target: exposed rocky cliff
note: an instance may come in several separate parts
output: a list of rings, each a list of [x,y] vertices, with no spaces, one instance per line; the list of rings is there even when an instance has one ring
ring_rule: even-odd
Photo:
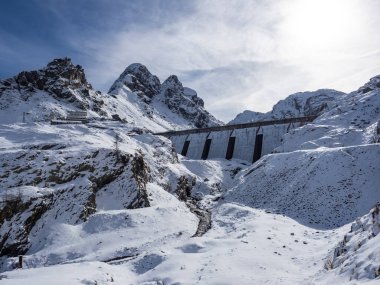
[[[204,109],[204,103],[202,99],[197,96],[196,92],[188,88],[185,90],[182,84],[174,74],[167,79],[162,83],[160,92],[161,98],[171,111],[181,116],[194,124],[194,126],[199,128],[217,125],[221,124],[213,116]]]
[[[61,59],[55,59],[42,69],[34,71],[23,71],[14,77],[0,81],[0,110],[14,110],[17,112],[23,111],[29,113],[31,119],[35,121],[45,120],[55,117],[64,117],[68,106],[74,109],[93,111],[99,115],[105,115],[106,111],[102,110],[104,103],[101,93],[93,90],[92,86],[87,81],[83,68],[79,65],[74,65],[68,57]],[[8,116],[8,120],[13,116]]]
[[[108,134],[107,130],[102,131],[87,129],[87,127],[75,126],[71,129],[63,129],[59,132],[56,126],[40,131],[32,126],[24,129],[32,130],[36,144],[25,144],[18,136],[10,135],[15,141],[12,151],[1,150],[0,160],[0,270],[12,269],[17,266],[14,257],[28,253],[28,266],[41,263],[49,265],[63,262],[67,258],[71,260],[84,258],[81,246],[68,256],[59,249],[51,251],[46,249],[54,245],[56,239],[63,227],[80,228],[91,220],[98,213],[108,211],[122,214],[122,226],[133,232],[134,223],[123,213],[135,213],[144,223],[144,216],[133,210],[155,206],[160,201],[162,192],[173,200],[177,211],[181,208],[180,212],[192,220],[190,230],[186,235],[191,237],[196,231],[197,219],[175,197],[175,187],[184,176],[190,176],[186,169],[177,169],[179,163],[169,141],[161,137],[146,134],[132,138],[123,134],[123,127],[120,123],[118,130],[120,134],[119,149],[115,149],[112,143],[112,134]],[[96,232],[109,222],[95,222],[92,227],[84,231]],[[117,247],[110,252],[102,255],[103,260],[116,256],[120,248]],[[95,145],[87,144],[88,141],[96,141]],[[157,211],[154,207],[151,211]],[[167,197],[165,203],[169,202]],[[65,139],[68,134],[69,139]]]
[[[111,87],[108,93],[117,93],[118,89],[122,88],[124,85],[137,94],[147,103],[153,98],[153,96],[159,93],[161,85],[158,77],[151,74],[145,65],[140,64],[136,63],[128,66]]]

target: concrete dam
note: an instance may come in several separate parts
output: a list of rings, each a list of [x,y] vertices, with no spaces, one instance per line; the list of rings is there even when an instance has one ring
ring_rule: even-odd
[[[288,118],[277,120],[264,121],[232,125],[228,125],[212,127],[163,132],[157,134],[169,138],[172,142],[177,153],[192,159],[213,159],[211,158],[239,159],[254,162],[264,155],[270,153],[277,147],[281,145],[283,135],[295,128],[303,125],[314,120],[318,116],[310,116],[306,117]]]

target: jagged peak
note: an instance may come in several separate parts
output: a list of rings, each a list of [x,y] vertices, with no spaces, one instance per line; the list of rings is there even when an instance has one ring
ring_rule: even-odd
[[[115,95],[127,95],[131,91],[135,93],[139,99],[138,103],[145,103],[142,109],[154,108],[163,103],[170,111],[179,115],[198,127],[203,127],[211,125],[217,125],[222,124],[204,109],[204,103],[202,99],[198,97],[196,92],[189,88],[185,88],[176,75],[171,75],[161,84],[157,76],[150,73],[146,66],[140,63],[133,63],[127,67],[110,88],[109,93]],[[156,102],[160,102],[157,106]]]
[[[131,91],[143,94],[150,98],[159,93],[161,85],[159,78],[151,73],[146,66],[140,63],[133,63],[128,66],[110,88],[109,93],[118,94],[120,89],[124,86],[128,87]]]
[[[29,71],[23,71],[16,75],[15,78],[16,82],[22,86],[33,86],[40,90],[44,89],[46,83],[63,79],[63,80],[76,81],[76,86],[79,84],[87,87],[92,88],[90,84],[87,81],[84,70],[81,65],[75,65],[72,63],[70,58],[66,57],[64,58],[60,58],[54,59],[41,69],[37,70]]]
[[[166,85],[170,84],[181,85],[182,87],[182,83],[181,83],[176,75],[170,75],[163,83],[162,85]]]
[[[132,73],[142,72],[146,72],[150,73],[146,66],[140,63],[133,63],[128,66],[127,67],[124,72]]]
[[[176,75],[171,75],[162,83],[161,87],[161,91],[166,92],[168,89],[172,91],[178,93],[178,92],[183,93],[184,93],[184,88],[182,84]],[[168,92],[170,93],[172,92]],[[171,94],[167,94],[169,95]]]
[[[54,59],[50,62],[47,65],[47,67],[57,66],[64,67],[73,66],[72,61],[71,63],[71,58],[65,57],[63,58],[58,58]]]
[[[364,94],[374,90],[380,88],[380,75],[378,75],[376,76],[371,78],[370,80],[357,90],[357,92],[362,93]]]

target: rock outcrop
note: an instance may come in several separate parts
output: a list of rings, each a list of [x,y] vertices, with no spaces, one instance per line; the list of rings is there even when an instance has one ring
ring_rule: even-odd
[[[345,235],[343,239],[335,249],[331,257],[326,262],[324,267],[328,270],[339,269],[340,274],[349,275],[350,280],[373,279],[380,277],[380,268],[376,263],[376,249],[379,248],[378,243],[379,240],[378,235],[380,232],[380,203],[378,202],[369,214],[357,219],[354,223],[352,223],[350,232]]]
[[[380,88],[380,75],[377,75],[369,80],[369,82],[368,82],[361,87],[359,88],[357,92],[360,93],[364,94]]]

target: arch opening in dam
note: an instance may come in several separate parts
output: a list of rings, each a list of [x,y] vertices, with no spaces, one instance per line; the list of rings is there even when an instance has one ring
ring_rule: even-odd
[[[275,148],[281,145],[282,137],[292,129],[313,121],[317,116],[290,118],[241,124],[182,130],[176,131],[170,131],[162,133],[158,133],[155,135],[162,135],[169,138],[172,142],[177,152],[186,157],[194,159],[210,159],[214,158],[237,159],[241,159],[246,161],[255,162],[265,155],[272,152]]]

